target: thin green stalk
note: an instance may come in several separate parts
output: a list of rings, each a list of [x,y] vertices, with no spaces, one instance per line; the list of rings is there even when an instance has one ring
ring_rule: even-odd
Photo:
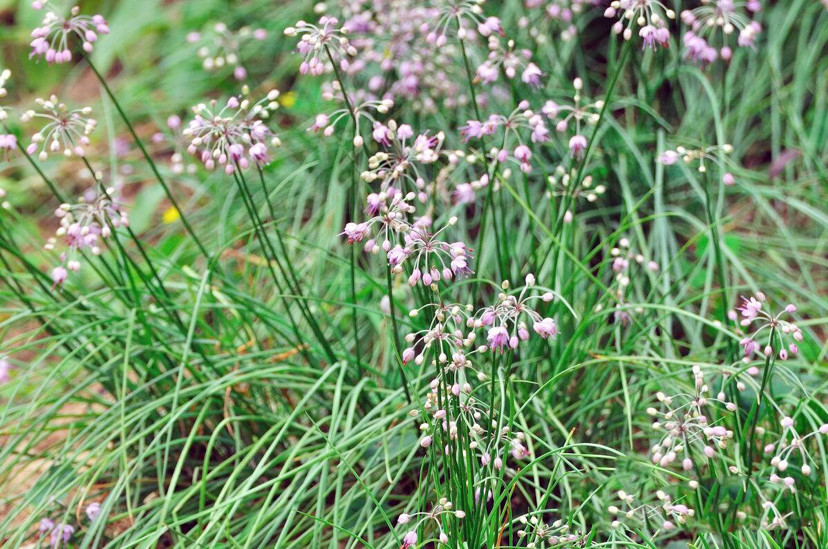
[[[413,402],[409,391],[407,378],[402,360],[402,348],[400,343],[394,302],[391,269],[390,265],[386,265],[386,278],[389,303],[389,314],[391,319],[395,356],[402,381],[403,388],[409,405]]]
[[[350,297],[352,309],[352,319],[354,339],[354,355],[358,376],[362,377],[363,371],[360,356],[356,288],[356,251],[351,245],[349,258],[350,268]],[[357,115],[349,97],[338,67],[328,47],[325,45],[325,51],[334,71],[336,80],[338,83],[352,121],[354,125],[354,131],[358,134],[359,127]],[[351,172],[350,199],[348,203],[349,215],[352,219],[356,219],[357,203],[357,181],[356,172],[357,146],[352,142],[352,168]]]
[[[203,245],[171,192],[169,187],[160,173],[155,163],[143,144],[114,94],[103,77],[94,65],[90,57],[85,54],[89,66],[92,70],[108,96],[113,103],[132,136],[135,143],[141,151],[151,170],[161,186],[171,205],[178,213],[184,227],[195,243],[204,257],[209,260],[211,256]]]

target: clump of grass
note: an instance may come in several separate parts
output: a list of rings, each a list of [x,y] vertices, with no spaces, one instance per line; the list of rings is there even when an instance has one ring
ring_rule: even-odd
[[[104,17],[49,1],[22,6],[8,35],[8,70],[0,78],[3,212],[0,218],[0,272],[2,300],[0,363],[0,536],[3,546],[82,547],[826,547],[826,457],[825,210],[827,12],[821,4],[800,0],[763,7],[757,2],[614,2],[605,7],[582,1],[326,5],[238,3],[217,22],[218,1],[173,3],[138,17],[132,3],[114,3]],[[31,61],[24,45],[32,22]]]

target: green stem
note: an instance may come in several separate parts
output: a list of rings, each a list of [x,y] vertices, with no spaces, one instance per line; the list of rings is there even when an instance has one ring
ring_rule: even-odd
[[[350,267],[350,294],[354,340],[354,356],[358,374],[362,377],[362,367],[360,357],[356,288],[356,250],[351,246],[349,259]],[[325,45],[325,51],[334,71],[335,75],[354,126],[354,131],[358,134],[358,118],[348,95],[338,67],[328,47]],[[348,205],[349,214],[352,219],[356,219],[357,201],[357,187],[356,168],[357,148],[352,140],[352,167],[350,193],[350,199]]]
[[[126,125],[135,143],[141,151],[151,170],[161,186],[170,203],[177,212],[186,230],[198,247],[201,253],[209,260],[210,256],[193,229],[187,220],[185,215],[172,194],[169,187],[160,173],[152,158],[141,141],[117,99],[102,76],[92,62],[90,57],[86,55],[87,62],[117,110],[120,116]]]
[[[399,338],[399,333],[397,323],[393,293],[391,270],[390,265],[386,265],[386,278],[389,303],[389,312],[392,325],[393,339],[395,348],[395,352],[399,371],[402,379],[403,388],[409,405],[413,403],[408,386],[407,377],[405,373],[401,355],[402,350]]]

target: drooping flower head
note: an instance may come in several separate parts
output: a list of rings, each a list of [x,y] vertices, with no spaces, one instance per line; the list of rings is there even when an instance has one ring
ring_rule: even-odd
[[[483,2],[474,0],[442,0],[435,3],[437,7],[437,15],[432,23],[426,36],[427,41],[439,47],[445,46],[448,40],[448,35],[451,29],[458,25],[457,36],[461,41],[476,32],[484,37],[504,34],[500,19],[496,17],[485,16],[482,7]]]
[[[418,225],[413,225],[404,234],[404,245],[388,251],[389,264],[394,272],[402,272],[402,262],[410,257],[413,264],[412,273],[408,280],[411,286],[421,283],[425,286],[438,283],[441,279],[450,280],[458,276],[468,275],[472,272],[469,266],[471,255],[471,249],[463,242],[449,242],[442,240],[441,235],[449,227],[457,223],[457,217],[452,217],[444,227],[432,233],[425,227]]]
[[[754,18],[755,14],[761,10],[761,3],[757,0],[701,0],[701,5],[691,10],[681,11],[681,20],[692,29],[684,34],[685,57],[699,64],[710,64],[720,57],[727,62],[732,56],[731,35],[738,34],[736,45],[740,47],[752,47],[761,30],[761,26]]]
[[[623,35],[624,40],[631,40],[634,27],[638,28],[638,34],[642,39],[643,47],[655,49],[659,46],[664,46],[668,44],[670,35],[666,25],[666,19],[675,19],[675,12],[667,7],[660,0],[614,0],[605,11],[604,16],[610,18],[619,18],[613,26],[613,33]]]
[[[252,162],[259,165],[267,165],[270,160],[268,146],[279,147],[280,141],[265,122],[275,110],[279,108],[278,98],[279,94],[278,90],[271,90],[262,101],[253,103],[243,95],[238,97],[231,97],[222,106],[215,99],[209,103],[202,103],[192,108],[195,117],[182,132],[190,141],[188,152],[199,157],[206,168],[211,171],[218,166],[224,168],[225,173],[232,174],[237,168],[246,169]]]
[[[284,31],[285,35],[291,37],[300,36],[301,38],[297,46],[298,52],[304,56],[300,67],[301,74],[320,75],[324,73],[329,62],[329,54],[342,70],[347,70],[349,66],[349,58],[357,54],[356,48],[349,43],[346,30],[340,26],[337,18],[325,15],[320,18],[318,26],[301,20],[293,27],[289,27]]]
[[[368,169],[361,173],[361,179],[368,183],[380,182],[379,191],[384,192],[394,186],[401,194],[410,190],[416,191],[421,202],[425,202],[427,197],[426,188],[427,173],[426,166],[431,167],[441,159],[448,160],[449,164],[457,162],[457,152],[442,150],[446,135],[442,131],[432,135],[425,131],[414,137],[414,131],[409,124],[398,125],[393,119],[385,123],[374,122],[372,137],[383,148],[368,159]],[[378,194],[373,193],[368,196],[368,206],[366,211],[373,215],[378,209]]]
[[[477,69],[475,79],[486,84],[490,84],[497,81],[501,73],[510,81],[520,75],[521,80],[530,86],[537,87],[541,85],[542,72],[535,63],[531,62],[532,52],[526,49],[517,49],[513,40],[508,40],[504,46],[499,38],[493,35],[488,38],[489,54],[487,58]]]
[[[476,316],[475,327],[487,327],[488,331],[487,337],[488,347],[493,352],[498,351],[502,353],[509,349],[515,350],[521,341],[529,340],[530,334],[526,321],[531,322],[533,331],[543,339],[554,338],[558,335],[558,328],[554,319],[541,315],[533,306],[533,302],[539,300],[543,302],[550,302],[555,299],[555,294],[550,290],[535,285],[535,276],[529,273],[525,278],[525,284],[518,293],[506,292],[510,285],[504,281],[503,289],[494,305],[481,309]]]
[[[436,528],[437,532],[436,537],[440,544],[445,545],[449,544],[449,538],[444,529],[444,522],[451,519],[461,519],[465,517],[465,513],[461,510],[455,510],[453,503],[446,498],[441,498],[438,503],[428,512],[420,512],[408,514],[404,513],[399,516],[397,522],[398,525],[408,525],[413,519],[415,522],[414,526],[410,528],[403,539],[402,549],[416,548],[418,540],[417,531],[426,527],[430,524]]]
[[[761,292],[757,292],[754,296],[748,297],[741,296],[741,301],[735,311],[728,312],[730,319],[738,322],[740,327],[746,328],[758,324],[751,334],[745,336],[740,343],[744,350],[745,360],[749,359],[756,353],[760,351],[767,357],[775,353],[782,361],[798,354],[798,343],[803,340],[802,332],[796,324],[782,317],[796,313],[796,305],[790,304],[774,315],[766,309],[766,296]],[[761,332],[768,332],[768,339],[763,348],[758,341]],[[775,337],[770,336],[775,333]]]
[[[582,178],[579,183],[576,181],[577,171],[574,167],[566,168],[560,164],[551,175],[547,176],[548,188],[547,196],[570,196],[575,200],[582,199],[589,203],[597,201],[599,197],[605,194],[606,190],[606,186],[602,184],[594,185],[594,179],[592,175],[588,175]]]
[[[199,44],[198,55],[205,70],[212,72],[228,67],[233,69],[234,78],[241,81],[247,77],[247,71],[242,62],[241,47],[250,40],[263,41],[267,38],[267,30],[260,28],[253,29],[249,26],[245,26],[237,30],[230,30],[226,23],[216,23],[208,32],[192,32],[187,35],[187,42]]]
[[[36,9],[48,8],[40,26],[32,30],[31,52],[30,57],[41,56],[45,58],[48,63],[63,63],[70,62],[73,58],[71,49],[73,40],[80,40],[85,53],[91,53],[99,34],[109,34],[109,29],[103,16],[98,14],[91,16],[81,15],[79,6],[72,7],[68,16],[61,16],[48,0],[35,0],[31,5]]]
[[[806,478],[810,476],[816,463],[808,448],[808,441],[817,437],[828,434],[828,424],[825,424],[803,436],[799,434],[796,423],[795,418],[785,415],[780,421],[781,431],[776,441],[768,444],[764,448],[764,454],[773,456],[770,463],[774,470],[769,479],[772,484],[778,485],[792,493],[796,492],[796,480],[790,475],[789,468],[793,466],[798,469],[802,476]]]
[[[695,516],[695,510],[682,503],[674,502],[672,496],[661,490],[656,491],[655,496],[661,502],[643,503],[637,504],[633,495],[628,493],[624,490],[618,490],[616,494],[620,501],[617,505],[610,505],[606,510],[615,517],[611,524],[613,528],[625,528],[633,532],[638,531],[643,527],[649,524],[656,524],[664,531],[673,530],[677,524],[685,524],[688,519]]]
[[[531,36],[540,44],[547,43],[557,33],[564,42],[571,40],[579,32],[575,20],[576,16],[584,11],[584,7],[589,6],[590,0],[524,0],[524,6],[528,14],[519,20],[519,27],[527,28]],[[538,15],[534,10],[542,9],[542,15]]]
[[[351,119],[351,111],[357,121],[353,129],[353,145],[357,148],[361,148],[365,143],[361,133],[365,121],[375,130],[371,134],[377,142],[381,144],[388,142],[389,137],[388,130],[375,114],[387,114],[394,105],[393,101],[389,99],[376,100],[372,99],[356,102],[351,98],[346,98],[343,91],[338,89],[334,92],[326,92],[322,94],[324,99],[341,103],[342,107],[328,113],[320,113],[314,118],[314,122],[308,131],[321,132],[323,136],[330,137],[334,135],[338,125],[347,124]]]
[[[679,146],[674,150],[668,150],[662,153],[659,157],[659,162],[667,166],[674,165],[681,159],[687,166],[696,165],[697,169],[699,173],[707,173],[707,163],[712,163],[718,166],[724,173],[722,180],[725,185],[729,186],[735,184],[735,177],[728,171],[730,162],[726,157],[733,152],[733,147],[729,144],[725,144],[721,146],[713,146],[690,148]]]
[[[475,138],[482,138],[496,134],[500,128],[503,133],[502,139],[498,139],[499,148],[493,148],[490,152],[490,162],[503,164],[513,162],[519,165],[521,171],[525,173],[531,173],[533,169],[531,161],[533,154],[530,145],[536,143],[542,143],[548,141],[549,132],[543,114],[535,112],[531,109],[528,101],[521,101],[515,109],[507,115],[493,114],[483,121],[469,120],[464,126],[460,127],[460,131],[465,141]],[[488,183],[488,176],[483,186]]]
[[[678,461],[686,472],[694,469],[697,460],[704,456],[709,460],[716,458],[720,451],[726,448],[729,440],[733,438],[733,431],[716,422],[710,414],[714,412],[713,405],[719,403],[728,412],[734,412],[737,408],[735,404],[727,400],[726,396],[722,390],[714,396],[710,396],[710,387],[705,381],[705,374],[699,366],[693,366],[694,394],[679,393],[670,397],[659,391],[656,396],[661,408],[649,407],[646,412],[654,418],[652,429],[658,433],[663,433],[660,440],[651,447],[652,462],[662,467],[667,467]],[[697,481],[691,481],[690,487],[697,488]]]
[[[536,514],[520,516],[517,520],[521,528],[517,531],[518,538],[526,540],[528,547],[577,547],[585,535],[581,534],[570,532],[571,526],[565,520],[557,519],[550,523],[545,522],[542,517]]]
[[[572,158],[582,158],[588,146],[588,141],[584,134],[584,125],[595,125],[600,118],[600,113],[604,107],[604,100],[599,100],[589,103],[584,103],[581,95],[583,88],[583,82],[580,78],[576,78],[572,81],[575,92],[572,105],[558,104],[550,100],[543,107],[542,112],[551,120],[556,120],[556,131],[562,133],[567,132],[574,121],[575,127],[575,134],[570,139],[568,144]]]
[[[25,111],[21,117],[22,122],[37,120],[47,121],[45,125],[32,135],[31,142],[27,148],[27,154],[34,154],[40,147],[39,160],[46,160],[49,153],[62,152],[66,157],[79,156],[85,156],[85,149],[90,143],[89,136],[96,127],[97,123],[95,119],[89,117],[92,111],[91,107],[85,107],[78,109],[70,109],[53,95],[47,100],[39,98],[35,100],[40,109]]]
[[[48,240],[45,249],[54,251],[60,241],[66,248],[60,255],[61,264],[52,271],[53,282],[57,285],[65,281],[69,271],[76,272],[81,269],[80,252],[88,252],[94,255],[102,254],[101,240],[109,237],[113,228],[129,226],[129,218],[122,204],[112,197],[117,195],[115,187],[94,193],[91,198],[81,197],[78,203],[74,204],[63,203],[55,212],[60,224],[54,236]]]

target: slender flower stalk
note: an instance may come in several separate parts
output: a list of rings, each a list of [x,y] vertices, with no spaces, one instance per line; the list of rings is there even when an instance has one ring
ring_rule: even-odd
[[[360,359],[360,344],[358,324],[356,289],[356,252],[352,246],[350,252],[350,294],[352,309],[352,319],[354,338],[354,355],[358,373],[361,378],[362,367]],[[357,209],[357,151],[361,148],[362,138],[357,132],[353,140],[351,152],[352,161],[350,195],[348,201],[350,218],[355,220]],[[333,69],[338,83],[356,132],[358,131],[358,118],[336,63],[330,49],[326,43],[324,50]]]
[[[165,180],[161,175],[152,157],[142,143],[129,119],[112,91],[104,78],[93,64],[90,58],[86,56],[88,64],[108,96],[113,103],[121,118],[127,127],[133,139],[163,190],[172,207],[178,212],[183,226],[202,254],[207,260],[212,258],[193,229],[171,191]]]

